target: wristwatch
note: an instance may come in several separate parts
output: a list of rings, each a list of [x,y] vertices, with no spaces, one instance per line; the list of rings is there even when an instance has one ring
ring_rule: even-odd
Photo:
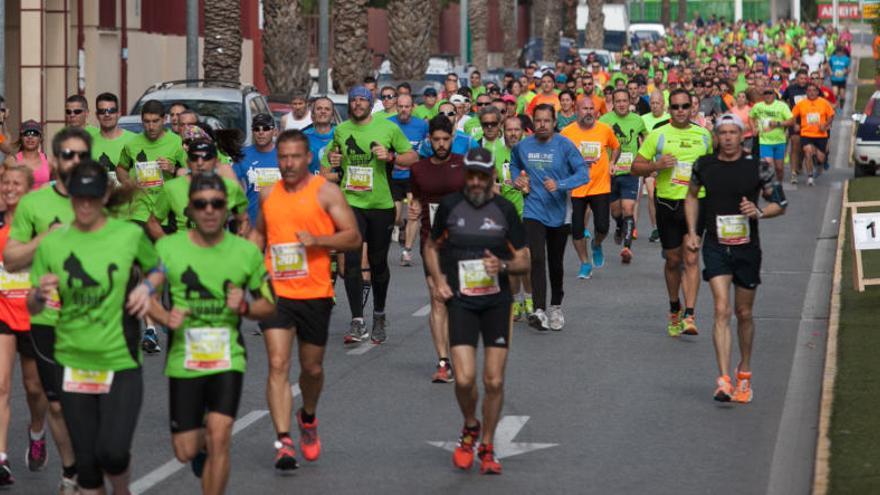
[[[508,270],[508,266],[507,262],[502,261],[501,263],[500,272],[502,273],[506,273]]]

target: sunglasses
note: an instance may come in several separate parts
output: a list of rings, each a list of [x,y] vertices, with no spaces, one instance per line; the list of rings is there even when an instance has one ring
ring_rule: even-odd
[[[476,106],[479,107],[484,107],[490,104],[489,102],[476,102]]]
[[[118,108],[114,107],[110,108],[100,109],[95,110],[98,115],[110,115],[115,114],[118,112]]]
[[[212,200],[200,199],[195,199],[191,201],[191,206],[196,210],[206,210],[209,205],[215,210],[220,210],[225,208],[227,204],[226,199],[217,198]]]
[[[41,135],[42,134],[38,131],[34,130],[28,130],[23,132],[20,134],[24,137],[40,137]]]
[[[672,110],[688,110],[693,106],[689,103],[685,104],[682,104],[678,105],[674,104],[670,104],[669,107]]]
[[[255,126],[251,129],[255,132],[266,132],[270,131],[274,129],[274,126],[260,125],[256,126]]]
[[[451,111],[449,112],[439,112],[440,115],[444,115],[448,117],[452,117],[456,115],[456,113],[455,111]]]
[[[65,111],[66,115],[78,115],[82,114],[85,110],[83,109],[66,109]]]
[[[199,152],[189,153],[187,154],[189,161],[196,162],[200,160],[206,161],[215,158],[215,156],[207,153]]]
[[[447,78],[446,81],[449,82],[458,82],[458,79],[456,78]]]
[[[380,96],[382,100],[390,100],[395,98],[396,96],[397,95],[389,94],[384,94]]]
[[[494,128],[498,127],[499,123],[497,122],[481,122],[481,126],[484,127],[490,128]]]
[[[64,160],[71,160],[75,157],[78,157],[81,162],[91,157],[89,151],[77,151],[69,149],[63,149],[60,153],[60,158]]]

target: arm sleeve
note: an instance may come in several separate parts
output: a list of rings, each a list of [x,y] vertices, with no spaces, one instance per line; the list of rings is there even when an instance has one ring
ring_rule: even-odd
[[[409,178],[411,192],[413,199],[419,200],[421,196],[421,191],[416,178],[418,174],[417,167],[414,166],[410,168],[410,180]]]
[[[558,188],[562,190],[568,191],[587,184],[590,180],[590,165],[586,163],[583,157],[574,145],[568,139],[562,139],[560,148],[563,154],[563,160],[565,160],[565,165],[570,175],[564,179],[557,181]]]
[[[320,160],[321,167],[326,168],[331,167],[329,159],[330,150],[336,149],[338,145],[337,134],[333,131],[333,135],[324,152]]]
[[[248,200],[240,186],[236,183],[230,181],[229,187],[230,210],[237,214],[247,210],[248,206]]]
[[[247,249],[251,253],[250,268],[250,274],[246,283],[246,288],[252,293],[260,291],[264,283],[268,282],[268,273],[263,258],[258,249]]]
[[[704,166],[704,159],[705,158],[701,157],[697,159],[692,168],[692,175],[690,181],[690,185],[693,185],[701,187],[703,186],[702,174]]]

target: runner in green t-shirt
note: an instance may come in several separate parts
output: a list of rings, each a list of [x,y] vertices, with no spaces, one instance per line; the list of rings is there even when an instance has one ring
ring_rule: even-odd
[[[190,201],[189,194],[190,185],[194,176],[206,174],[216,174],[217,152],[215,144],[207,140],[199,140],[189,144],[188,155],[188,165],[192,174],[175,178],[167,182],[158,196],[149,223],[154,224],[150,231],[163,231],[157,226],[167,224],[175,226],[178,231],[193,229],[193,224],[188,209]],[[239,235],[245,235],[249,228],[247,212],[248,201],[240,185],[237,181],[223,177],[228,195],[228,209],[234,219],[234,228]],[[170,216],[174,222],[168,222]]]
[[[54,184],[26,194],[20,201],[10,228],[10,236],[3,254],[4,268],[11,272],[28,270],[33,262],[34,255],[39,245],[49,232],[71,222],[74,216],[72,207],[67,194],[66,181],[75,165],[90,156],[90,135],[80,128],[68,127],[57,133],[52,140],[52,167],[58,179]],[[59,400],[60,384],[58,379],[60,371],[54,358],[55,334],[55,325],[58,318],[58,301],[56,295],[43,311],[31,316],[31,335],[37,355],[36,363],[42,386],[49,401],[49,420],[63,469],[61,488],[73,491],[76,487],[76,467],[74,454]]]
[[[794,124],[791,111],[788,105],[778,100],[775,90],[768,87],[763,90],[763,101],[756,103],[750,111],[749,116],[759,136],[760,159],[772,162],[777,180],[781,182],[784,177],[784,162],[787,140],[786,129]]]
[[[160,304],[152,303],[150,315],[171,330],[165,373],[169,378],[170,412],[173,447],[177,458],[192,461],[194,472],[199,476],[205,466],[202,483],[206,493],[222,493],[228,479],[231,432],[240,400],[246,364],[246,351],[240,329],[242,318],[263,319],[275,312],[274,299],[262,253],[254,244],[223,231],[228,211],[227,182],[215,174],[198,174],[193,176],[186,195],[194,228],[165,237],[156,243],[162,272],[170,287],[172,310],[166,311]],[[251,294],[251,303],[244,301],[245,290]],[[208,438],[212,442],[210,448],[205,448]]]
[[[387,260],[395,214],[388,174],[393,165],[406,168],[418,161],[418,156],[399,127],[386,119],[375,119],[370,114],[374,97],[364,86],[356,86],[348,94],[350,119],[336,127],[333,138],[322,160],[323,174],[331,180],[337,178],[333,168],[342,168],[341,188],[356,217],[362,238],[367,244],[367,254],[373,287],[374,317],[371,339],[375,343],[383,343],[386,338],[385,302],[390,276]],[[366,325],[363,318],[363,280],[361,270],[362,246],[345,254],[345,285],[352,317],[350,333],[360,339],[365,332]]]
[[[33,288],[28,297],[28,308],[33,313],[40,313],[57,296],[60,303],[59,317],[55,329],[55,359],[64,371],[58,371],[61,382],[60,398],[64,419],[68,425],[75,425],[70,435],[76,457],[79,487],[84,490],[98,490],[104,487],[104,475],[108,477],[114,493],[128,493],[130,450],[143,396],[143,383],[140,353],[137,348],[138,320],[149,308],[151,283],[158,282],[159,274],[151,272],[158,263],[156,252],[143,230],[132,223],[107,217],[106,210],[124,201],[125,189],[110,190],[107,170],[90,158],[74,166],[67,183],[75,215],[71,225],[54,230],[43,239],[36,251],[30,275]],[[132,272],[136,267],[148,274],[144,283],[133,289]],[[105,459],[119,460],[109,465]]]
[[[425,120],[429,120],[438,114],[440,102],[437,99],[437,90],[431,87],[427,87],[423,93],[423,103],[415,107],[413,111],[413,117]]]
[[[665,274],[670,307],[667,329],[669,336],[677,337],[683,333],[690,335],[697,335],[694,312],[700,280],[699,273],[698,253],[684,248],[684,240],[688,232],[684,214],[684,200],[686,196],[694,162],[701,156],[712,152],[712,137],[707,130],[690,122],[691,98],[687,90],[677,89],[670,93],[670,122],[650,132],[638,151],[632,169],[634,174],[646,176],[656,173],[656,199],[657,225],[665,258]],[[683,314],[679,297],[681,286],[684,285],[685,305]],[[682,284],[682,262],[687,282]]]
[[[600,117],[599,121],[611,127],[620,145],[620,151],[617,161],[611,167],[612,174],[610,202],[611,217],[616,221],[615,242],[623,245],[620,255],[623,263],[628,264],[632,258],[631,246],[636,225],[635,208],[640,188],[639,177],[631,174],[632,165],[642,138],[646,133],[643,120],[638,114],[630,111],[628,91],[620,89],[613,92],[613,110]]]

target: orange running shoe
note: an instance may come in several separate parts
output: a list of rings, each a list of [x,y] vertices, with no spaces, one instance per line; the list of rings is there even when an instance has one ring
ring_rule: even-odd
[[[299,445],[304,458],[308,461],[314,461],[319,458],[321,451],[321,442],[317,431],[318,421],[315,417],[311,423],[304,423],[301,416],[303,412],[301,408],[296,416],[300,433],[300,440]]]
[[[696,324],[694,315],[690,315],[683,318],[683,329],[684,327],[683,333],[686,335],[698,335],[698,332]]]
[[[295,450],[293,440],[289,437],[285,436],[279,440],[276,440],[275,447],[277,449],[275,461],[275,468],[282,472],[289,472],[298,468],[298,463],[295,457]]]
[[[730,402],[734,390],[729,376],[725,375],[717,378],[716,382],[717,386],[714,395],[714,400],[721,402]]]
[[[620,254],[621,258],[621,262],[624,264],[628,264],[631,262],[633,255],[632,251],[629,248],[625,247],[621,250]]]
[[[462,431],[458,444],[453,453],[453,462],[456,467],[464,470],[468,470],[472,467],[474,458],[474,446],[480,435],[480,423],[478,422],[476,426],[470,427],[465,425]]]
[[[435,372],[432,376],[432,383],[450,383],[454,382],[454,376],[449,362],[445,360],[441,360],[438,364]]]
[[[735,390],[732,396],[732,401],[740,403],[750,403],[753,398],[753,392],[751,388],[751,380],[752,372],[741,372],[737,369],[736,375],[737,381]]]
[[[502,472],[502,466],[495,456],[493,446],[492,444],[487,444],[481,443],[478,450],[478,454],[481,464],[480,470],[481,474],[493,474],[500,475]]]

